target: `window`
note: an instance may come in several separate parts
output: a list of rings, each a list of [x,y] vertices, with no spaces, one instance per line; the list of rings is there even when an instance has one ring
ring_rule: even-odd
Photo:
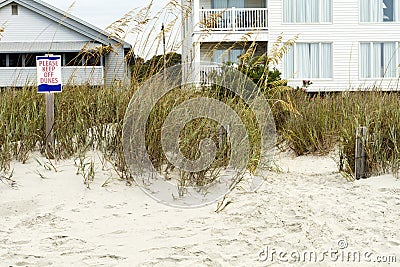
[[[76,53],[70,52],[69,53],[65,53],[65,65],[68,66],[82,66],[82,54],[77,52]]]
[[[5,54],[0,54],[0,67],[4,67],[8,66],[6,64],[6,59],[7,55]]]
[[[9,54],[9,67],[22,67],[22,54]]]
[[[397,20],[398,14],[396,11],[400,6],[399,0],[360,0],[360,22],[392,22]]]
[[[221,63],[225,63],[229,62],[234,63],[238,63],[239,61],[239,56],[244,53],[244,49],[240,48],[234,48],[230,49],[217,49],[213,51],[213,55],[212,60],[214,62]]]
[[[283,22],[288,23],[327,23],[332,22],[332,0],[283,0]]]
[[[84,61],[84,65],[87,66],[101,66],[101,56],[97,53],[86,52],[83,56]]]
[[[12,4],[11,7],[11,14],[14,15],[18,15],[18,5],[16,4]]]
[[[245,6],[244,0],[213,0],[212,5],[213,8],[218,9],[232,8],[233,7],[240,8],[244,8]]]
[[[36,67],[36,56],[43,56],[43,54],[41,53],[33,53],[21,54],[15,53],[11,53],[9,54],[0,54],[0,67]]]
[[[332,78],[332,43],[297,43],[285,54],[284,63],[284,74],[285,78],[295,78],[299,79],[318,78]]]
[[[25,54],[25,67],[36,67],[36,56],[43,56],[43,54]]]
[[[370,42],[368,43],[360,43],[360,74],[361,78],[379,78],[386,77],[384,78],[396,77],[396,50],[397,42]]]

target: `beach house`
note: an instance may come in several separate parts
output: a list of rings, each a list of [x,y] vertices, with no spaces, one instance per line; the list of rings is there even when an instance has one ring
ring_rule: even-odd
[[[104,85],[109,86],[115,84],[121,85],[130,83],[130,73],[126,59],[131,49],[130,44],[111,36],[106,32],[44,2],[37,0],[0,0],[0,27],[4,30],[0,35],[0,87],[19,87],[36,84],[36,56],[47,54],[62,55],[62,72],[63,84],[75,84]]]
[[[238,56],[245,51],[250,42],[255,41],[257,45],[257,53],[265,53],[281,35],[284,40],[298,36],[297,40],[277,67],[282,73],[283,78],[289,79],[289,85],[303,87],[303,81],[311,81],[307,91],[331,91],[379,88],[385,90],[399,90],[400,58],[399,44],[400,38],[396,35],[400,30],[400,0],[206,0],[182,0],[184,8],[182,29],[183,39],[182,62],[238,62]],[[216,67],[202,63],[201,70],[203,74]]]

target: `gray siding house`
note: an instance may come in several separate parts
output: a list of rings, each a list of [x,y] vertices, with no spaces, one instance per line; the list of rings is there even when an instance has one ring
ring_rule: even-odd
[[[123,85],[130,85],[130,71],[126,60],[131,47],[129,43],[110,37],[108,33],[44,2],[37,0],[0,0],[0,26],[3,30],[0,34],[0,87],[21,87],[27,85],[36,85],[36,55],[53,54],[62,56],[62,68],[63,84],[75,84],[104,85],[109,86],[114,84]]]

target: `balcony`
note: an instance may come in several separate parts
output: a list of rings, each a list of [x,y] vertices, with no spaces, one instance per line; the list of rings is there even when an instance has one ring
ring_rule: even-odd
[[[264,30],[268,29],[268,8],[232,8],[220,9],[201,9],[200,14],[200,26],[203,30],[218,31],[241,31]]]
[[[211,85],[212,83],[212,75],[221,75],[223,70],[222,71],[222,67],[219,65],[215,64],[213,65],[201,65],[200,68],[200,82],[205,85]]]

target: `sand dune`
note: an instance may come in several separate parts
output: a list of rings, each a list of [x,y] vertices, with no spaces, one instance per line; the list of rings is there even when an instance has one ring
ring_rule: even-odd
[[[280,172],[270,172],[263,186],[253,193],[236,190],[228,196],[230,203],[219,213],[214,212],[217,204],[195,209],[178,209],[159,204],[145,194],[136,186],[128,186],[121,181],[110,166],[103,168],[98,156],[94,153],[96,176],[89,189],[83,184],[83,177],[76,174],[77,169],[72,159],[55,163],[57,171],[44,168],[38,162],[45,163],[46,159],[37,155],[24,164],[13,162],[15,188],[0,182],[0,266],[270,266],[279,265],[334,266],[355,265],[345,259],[323,256],[324,252],[357,253],[363,256],[356,265],[365,266],[365,261],[370,261],[369,266],[387,266],[379,261],[395,259],[386,256],[396,256],[397,264],[400,264],[400,180],[388,175],[348,183],[337,171],[335,162],[329,157],[306,156],[297,158],[285,153],[276,157]],[[292,257],[298,254],[317,255],[316,259],[304,259],[299,263]],[[286,256],[282,254],[278,257],[279,252],[289,252]],[[108,185],[102,187],[106,180]]]

